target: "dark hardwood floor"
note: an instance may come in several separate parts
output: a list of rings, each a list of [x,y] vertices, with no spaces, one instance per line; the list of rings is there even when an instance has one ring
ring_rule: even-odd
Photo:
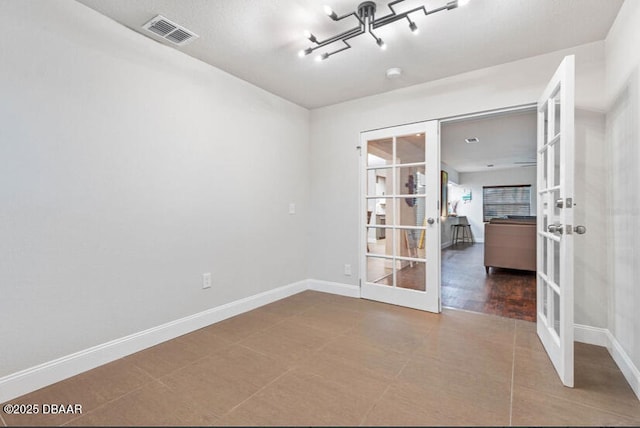
[[[443,306],[496,315],[530,321],[536,321],[536,276],[534,272],[494,268],[487,274],[483,265],[484,251],[484,244],[458,244],[447,248],[442,251],[442,302]]]

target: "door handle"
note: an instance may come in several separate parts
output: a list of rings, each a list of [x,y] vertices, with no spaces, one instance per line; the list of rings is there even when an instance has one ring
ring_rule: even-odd
[[[580,226],[574,226],[574,232],[577,234],[581,234],[579,235],[585,234],[587,230],[585,226],[578,225]]]
[[[548,232],[553,233],[557,233],[562,234],[563,232],[563,226],[560,224],[553,224],[548,226]]]
[[[435,222],[434,218],[428,218],[427,223],[431,225],[433,225]]]

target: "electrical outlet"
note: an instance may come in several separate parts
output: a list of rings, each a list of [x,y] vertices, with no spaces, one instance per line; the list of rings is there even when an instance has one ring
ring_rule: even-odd
[[[212,274],[210,273],[204,273],[202,276],[202,288],[204,289],[211,288],[212,282]]]
[[[292,203],[289,204],[289,214],[292,215],[296,213],[296,204],[292,202]]]
[[[351,266],[350,264],[345,264],[344,267],[344,275],[346,276],[350,276],[352,275],[352,271]]]

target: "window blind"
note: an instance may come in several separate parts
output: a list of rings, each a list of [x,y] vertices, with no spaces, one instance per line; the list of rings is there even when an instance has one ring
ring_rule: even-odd
[[[493,218],[509,216],[530,216],[531,194],[531,185],[520,185],[518,186],[487,186],[483,187],[483,219],[485,222],[489,221]]]

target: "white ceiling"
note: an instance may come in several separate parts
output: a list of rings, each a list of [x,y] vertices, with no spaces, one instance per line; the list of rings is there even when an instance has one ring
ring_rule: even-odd
[[[500,114],[474,119],[470,119],[448,123],[443,123],[441,127],[441,160],[459,172],[473,172],[524,167],[532,167],[528,165],[522,165],[517,162],[536,162],[536,110],[530,110],[522,112]],[[477,137],[480,141],[475,144],[466,144],[465,138]],[[488,167],[489,163],[495,166]]]
[[[303,30],[310,30],[320,39],[327,38],[354,26],[353,17],[336,23],[323,13],[323,2],[316,0],[77,0],[136,31],[141,31],[141,26],[159,14],[197,33],[201,37],[179,50],[304,107],[315,108],[412,85],[574,46],[604,39],[621,5],[624,0],[471,0],[466,6],[425,16],[419,12],[411,16],[421,29],[418,36],[411,34],[406,21],[400,21],[380,29],[378,34],[387,42],[388,50],[381,51],[370,36],[362,35],[352,40],[353,48],[321,62],[314,62],[313,55],[300,59],[296,53],[310,44],[303,36]],[[360,0],[325,0],[339,15],[354,11]],[[428,9],[443,6],[448,0],[407,0],[396,7],[399,12],[420,4],[426,4]],[[390,67],[401,67],[405,72],[399,80],[386,80],[385,72]],[[377,1],[378,15],[387,14],[386,2]]]

